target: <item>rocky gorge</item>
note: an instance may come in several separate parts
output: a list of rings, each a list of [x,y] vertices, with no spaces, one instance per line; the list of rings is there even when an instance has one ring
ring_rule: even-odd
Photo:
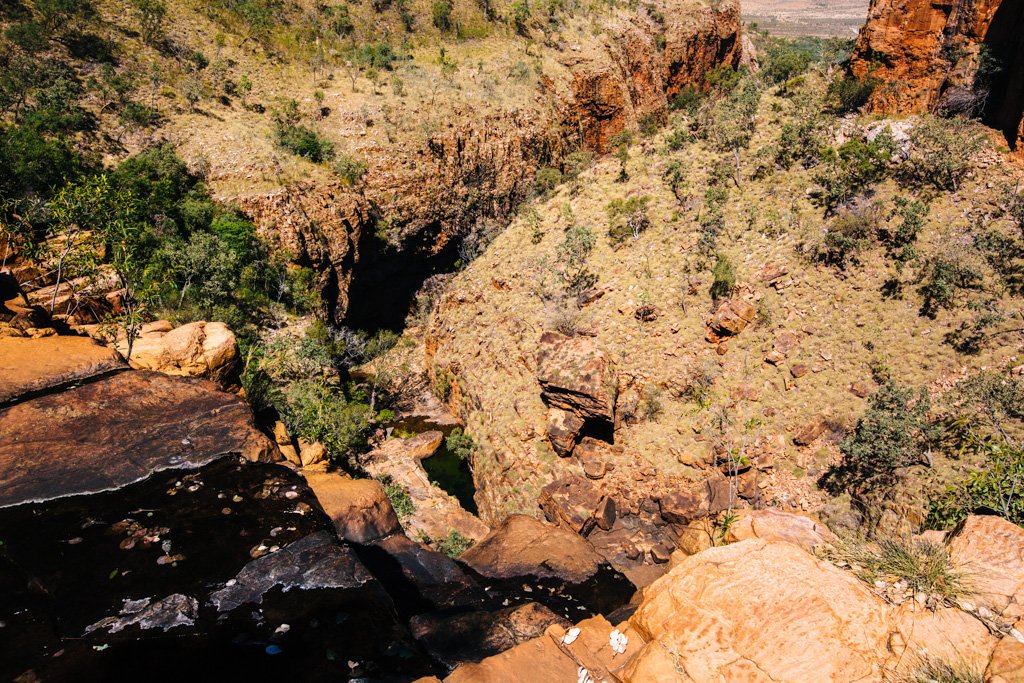
[[[109,155],[159,142],[160,156],[127,181],[98,172],[49,196],[34,186],[0,208],[5,238],[0,293],[0,677],[13,682],[150,679],[601,682],[714,681],[1010,683],[1024,681],[1024,530],[1021,523],[1022,348],[1019,160],[988,140],[1001,135],[1012,149],[1021,139],[1019,20],[1012,2],[875,3],[847,61],[833,43],[790,44],[741,24],[738,1],[660,0],[605,7],[463,4],[288,6],[283,23],[330,18],[335,53],[286,51],[309,34],[243,35],[211,7],[158,4],[182,23],[156,41],[143,23],[122,39],[148,58],[187,61],[190,79],[209,67],[174,41],[211,38],[220,68],[237,77],[222,97],[152,91],[162,120],[150,141],[126,122]],[[44,2],[0,12],[5,37],[30,52],[29,24],[51,21]],[[136,202],[158,207],[142,220],[161,258],[139,263],[118,227],[136,219]],[[0,154],[13,158],[14,129],[44,134],[30,115],[0,113]],[[310,69],[316,89],[267,116],[263,103],[304,83]],[[927,143],[941,147],[941,180],[920,175]],[[284,139],[307,132],[320,149],[283,157]],[[73,43],[77,69],[109,80]],[[948,120],[968,129],[971,144],[942,135]],[[858,106],[839,111],[843,87],[864,95]],[[112,141],[105,105],[93,114]],[[133,1],[132,11],[152,20],[153,6]],[[96,10],[111,29],[114,4]],[[333,166],[312,158],[329,148]]]

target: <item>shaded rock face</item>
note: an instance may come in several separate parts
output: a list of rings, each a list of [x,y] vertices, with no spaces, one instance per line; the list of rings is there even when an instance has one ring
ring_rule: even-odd
[[[306,480],[315,493],[322,506],[334,523],[339,536],[351,542],[363,544],[371,543],[401,531],[401,526],[381,484],[374,479],[353,479],[329,473],[307,473]]]
[[[978,107],[983,115],[987,123],[1001,130],[1012,147],[1018,145],[1024,137],[1024,37],[1019,30],[1024,21],[1024,8],[1018,3],[999,0],[928,2],[921,0],[872,0],[866,25],[861,30],[851,64],[852,71],[858,78],[875,77],[881,81],[872,96],[871,106],[875,111],[898,112],[928,111],[937,106],[955,111],[967,107]],[[987,85],[976,83],[986,50],[996,60],[1001,70],[993,82]],[[973,96],[979,85],[990,92],[987,101]]]
[[[298,476],[281,466],[223,460],[195,470],[163,472],[117,491],[0,510],[0,534],[6,542],[0,564],[0,621],[4,621],[4,647],[0,649],[0,677],[7,681],[31,669],[42,680],[124,680],[129,670],[155,680],[180,680],[184,677],[262,680],[274,676],[344,680],[356,674],[377,678],[404,673],[407,679],[431,669],[398,619],[390,598],[348,547],[337,542],[313,495]]]
[[[535,576],[541,578],[557,578],[580,584],[595,574],[604,561],[582,537],[568,530],[547,525],[533,518],[522,515],[512,515],[486,537],[462,555],[459,559],[484,577],[505,579],[521,576]]]
[[[416,617],[411,620],[410,627],[413,634],[434,657],[451,668],[463,663],[477,661],[500,653],[533,638],[541,636],[548,627],[554,625],[568,627],[571,622],[539,604],[530,602],[525,604],[501,609],[494,612],[478,611],[461,612],[454,614],[433,614]]]
[[[118,373],[60,393],[41,396],[0,410],[0,507],[73,495],[109,490],[133,483],[161,470],[202,466],[227,454],[236,453],[251,461],[267,461],[279,457],[274,445],[255,427],[249,407],[235,395],[224,392],[208,380],[172,377],[144,370]]]
[[[537,359],[538,377],[542,390],[542,398],[546,404],[572,413],[586,422],[613,425],[617,388],[613,364],[592,338],[576,337],[570,338],[550,330],[542,335]]]
[[[348,307],[348,292],[353,267],[357,260],[360,235],[370,222],[370,209],[365,199],[341,186],[322,186],[306,183],[288,187],[268,195],[243,196],[233,199],[280,252],[294,255],[295,263],[311,269],[315,275],[314,285],[323,303],[322,317],[331,322],[341,322]]]

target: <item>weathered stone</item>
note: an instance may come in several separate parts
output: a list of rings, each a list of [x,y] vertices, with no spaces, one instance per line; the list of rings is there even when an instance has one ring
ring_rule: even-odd
[[[629,623],[649,642],[619,675],[626,682],[748,680],[846,682],[854,680],[882,680],[878,654],[885,651],[889,631],[886,605],[851,574],[815,559],[795,545],[751,540],[696,553],[646,589],[643,602]],[[673,653],[664,663],[663,652]]]
[[[584,420],[574,413],[556,407],[548,408],[547,417],[547,435],[550,442],[557,455],[561,457],[566,457],[572,453],[577,438],[584,426]]]
[[[770,509],[758,510],[740,510],[736,512],[737,518],[730,525],[723,539],[729,544],[753,538],[758,538],[769,541],[782,541],[791,543],[809,551],[835,541],[835,535],[823,524],[807,516]]]
[[[599,348],[593,339],[580,337],[570,338],[554,332],[546,332],[542,335],[538,355],[538,379],[542,387],[542,397],[547,404],[573,413],[583,419],[613,420],[617,383],[611,362]]]
[[[134,342],[129,362],[133,368],[151,370],[171,375],[209,378],[226,387],[237,385],[240,366],[237,345],[234,333],[223,322],[193,322],[166,332],[166,325],[154,326],[143,332]],[[118,350],[127,356],[128,345],[126,339],[118,342]]]
[[[527,603],[490,612],[481,610],[455,613],[431,613],[414,617],[410,623],[410,630],[419,643],[434,657],[447,666],[452,668],[467,662],[475,662],[498,654],[529,640],[543,635],[548,627],[554,625],[569,627],[570,623],[547,608],[534,602]]]
[[[533,518],[522,515],[512,515],[481,541],[461,555],[459,559],[480,574],[490,578],[511,578],[521,576],[535,576],[541,578],[558,578],[575,583],[579,583],[594,575],[603,563],[603,558],[580,536],[567,529],[548,525]]]
[[[255,427],[250,409],[239,398],[223,391],[207,380],[175,377],[144,371],[126,371],[53,395],[43,396],[0,410],[0,507],[31,501],[42,501],[64,496],[115,489],[165,469],[199,467],[229,453],[238,453],[250,460],[270,461],[280,457],[274,445]]]
[[[265,555],[248,563],[238,574],[230,584],[210,595],[210,601],[219,612],[229,612],[244,605],[260,605],[266,595],[272,588],[310,590],[333,588],[356,588],[374,580],[372,576],[348,548],[338,545],[328,533],[321,530],[283,547],[279,551]]]
[[[616,517],[616,504],[614,499],[606,495],[598,505],[594,515],[596,525],[603,530],[610,530],[614,524]]]
[[[793,438],[794,445],[803,446],[807,446],[812,443],[826,431],[827,427],[827,422],[824,416],[818,415],[805,425]]]
[[[659,508],[661,516],[668,522],[678,524],[687,524],[692,521],[708,514],[708,499],[706,490],[701,488],[693,491],[677,491],[661,497],[659,501]]]
[[[579,534],[586,535],[595,523],[594,514],[601,500],[601,494],[589,480],[573,475],[568,475],[544,487],[539,498],[539,504],[549,522],[564,526]]]
[[[969,573],[973,595],[971,601],[1014,620],[1024,617],[1024,529],[1000,517],[971,515],[948,535],[946,541],[951,559]]]
[[[327,451],[323,444],[316,442],[310,442],[300,437],[298,440],[300,463],[302,467],[307,467],[327,461],[328,457]]]
[[[414,588],[419,599],[425,600],[436,609],[443,609],[476,605],[484,601],[485,595],[480,587],[459,565],[444,554],[428,549],[410,539],[403,533],[397,533],[375,543],[375,547],[385,552],[397,565],[408,584]]]
[[[311,472],[305,475],[308,485],[312,488],[325,511],[334,522],[338,535],[348,541],[363,544],[371,543],[401,531],[401,524],[380,482],[373,479],[353,479],[333,473]]]
[[[716,341],[720,338],[736,335],[748,326],[756,316],[756,308],[749,302],[743,300],[733,299],[722,303],[707,321],[707,325],[709,329],[709,335],[713,335],[714,339],[708,338],[712,341]]]
[[[1018,636],[1011,633],[1000,640],[994,649],[985,673],[985,683],[1021,683],[1024,679],[1024,635]],[[1024,618],[1017,622],[1015,629],[1017,634],[1024,634]]]
[[[70,336],[50,336],[39,339],[8,337],[0,337],[0,404],[31,393],[45,391],[127,368],[126,364],[117,352],[98,344],[88,337]]]

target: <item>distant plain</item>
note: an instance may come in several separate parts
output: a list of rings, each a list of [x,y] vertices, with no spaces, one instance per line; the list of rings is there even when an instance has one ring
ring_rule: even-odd
[[[788,36],[854,37],[866,19],[868,8],[868,0],[742,0],[743,20],[748,23],[753,23],[775,35]]]

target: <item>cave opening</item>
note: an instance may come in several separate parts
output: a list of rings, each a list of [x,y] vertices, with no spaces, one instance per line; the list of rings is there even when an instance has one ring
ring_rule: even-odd
[[[459,240],[451,240],[439,251],[433,252],[430,245],[440,230],[420,230],[417,240],[404,243],[398,250],[381,239],[372,230],[365,230],[360,240],[359,257],[354,265],[348,291],[348,305],[342,325],[371,333],[386,329],[400,333],[405,327],[407,318],[415,303],[416,295],[431,276],[455,272],[459,254]]]
[[[984,40],[999,69],[993,79],[984,114],[984,123],[1001,131],[1012,148],[1016,148],[1021,131],[1021,123],[1024,118],[1024,33],[1021,29],[1024,24],[1024,2],[1003,2],[996,11],[990,24]]]
[[[577,443],[587,437],[613,445],[615,432],[614,426],[614,422],[610,420],[597,418],[589,418],[584,421],[584,425],[577,437]]]

